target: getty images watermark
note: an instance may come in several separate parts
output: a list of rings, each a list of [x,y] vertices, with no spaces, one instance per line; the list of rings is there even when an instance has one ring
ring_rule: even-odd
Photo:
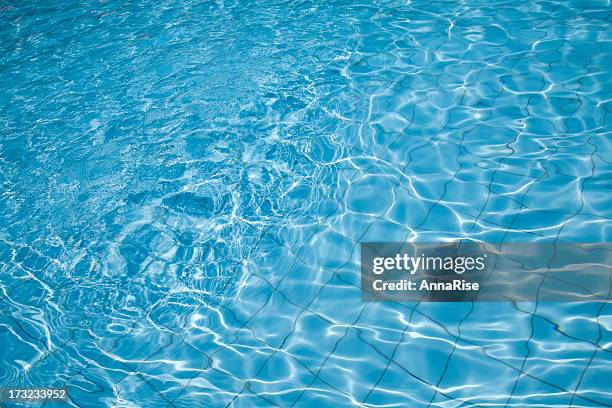
[[[438,301],[447,302],[470,301],[607,301],[610,289],[612,246],[606,243],[575,244],[560,242],[489,244],[467,241],[448,243],[361,243],[361,277],[362,299],[366,301]]]

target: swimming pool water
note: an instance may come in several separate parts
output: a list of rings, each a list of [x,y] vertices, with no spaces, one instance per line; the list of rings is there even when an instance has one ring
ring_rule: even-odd
[[[612,312],[609,303],[362,303],[359,286],[359,243],[366,241],[440,241],[467,238],[485,242],[609,242],[611,237],[612,9],[608,1],[223,1],[3,1],[0,11],[0,387],[69,387],[71,407],[366,406],[462,406],[612,406],[611,379]]]

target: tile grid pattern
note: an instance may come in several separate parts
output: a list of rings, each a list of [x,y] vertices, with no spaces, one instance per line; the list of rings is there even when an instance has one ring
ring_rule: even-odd
[[[360,337],[364,326],[359,322],[368,307],[373,307],[368,303],[364,304],[357,316],[350,322],[332,321],[313,307],[319,293],[335,281],[339,281],[346,285],[347,293],[356,296],[357,290],[353,282],[340,273],[351,261],[360,241],[376,221],[387,221],[386,215],[392,206],[388,206],[358,237],[345,237],[354,243],[351,256],[347,263],[334,269],[323,268],[330,272],[330,277],[306,303],[300,304],[293,302],[280,288],[284,279],[289,276],[298,263],[307,264],[306,260],[301,260],[301,252],[320,231],[328,227],[325,218],[312,220],[319,223],[320,229],[314,232],[294,254],[294,248],[284,248],[294,257],[292,265],[274,284],[267,277],[254,272],[249,278],[260,280],[272,291],[259,308],[247,319],[243,321],[234,314],[234,319],[240,323],[240,327],[233,333],[234,340],[222,345],[214,352],[205,352],[192,343],[187,336],[153,317],[154,310],[143,310],[142,319],[134,322],[135,329],[140,321],[147,319],[170,333],[170,344],[178,343],[201,354],[209,364],[203,372],[197,371],[189,381],[195,380],[199,377],[205,377],[207,373],[212,371],[242,383],[242,387],[232,395],[228,395],[227,404],[235,403],[246,395],[255,396],[261,404],[278,405],[271,399],[253,390],[252,383],[276,354],[281,353],[284,357],[292,359],[307,371],[311,377],[297,395],[293,403],[299,406],[306,394],[313,389],[313,384],[319,381],[325,384],[336,393],[341,394],[347,401],[360,405],[368,405],[369,398],[390,367],[396,367],[432,390],[430,404],[435,406],[437,394],[466,406],[478,406],[473,399],[462,399],[440,388],[444,381],[444,374],[458,344],[470,344],[483,350],[484,356],[498,364],[503,364],[509,367],[516,375],[512,392],[505,404],[512,405],[513,395],[521,379],[526,378],[545,384],[571,396],[571,403],[607,406],[604,402],[580,394],[580,385],[592,362],[598,353],[609,355],[610,351],[599,344],[602,336],[602,328],[599,324],[597,340],[593,342],[585,339],[579,340],[592,346],[592,355],[580,374],[578,381],[573,389],[562,387],[530,373],[525,367],[529,354],[529,346],[534,332],[525,340],[526,354],[519,366],[512,366],[487,354],[484,346],[471,342],[461,337],[461,325],[474,309],[473,303],[466,315],[457,324],[457,335],[452,334],[449,328],[444,327],[453,343],[453,347],[446,360],[445,371],[433,381],[422,378],[413,373],[394,357],[398,346],[406,341],[406,337],[411,329],[414,315],[416,314],[435,323],[425,312],[419,311],[420,305],[393,305],[409,313],[409,320],[401,332],[401,337],[389,356],[378,349],[377,345]],[[386,361],[386,365],[378,377],[378,382],[374,383],[365,395],[360,399],[343,389],[325,381],[321,376],[322,371],[341,343],[351,332],[356,332],[364,346],[374,349],[378,355]],[[299,321],[308,316],[316,316],[330,325],[340,326],[344,328],[343,333],[330,349],[320,365],[310,366],[295,356],[283,349],[292,336],[298,335],[295,328]],[[289,331],[280,344],[272,344],[257,337],[257,329],[249,327],[249,321],[268,305],[274,294],[278,294],[283,300],[299,310],[295,318],[293,329]],[[263,348],[270,351],[263,363],[250,377],[243,377],[222,368],[215,367],[215,354],[222,349],[228,349],[239,341],[238,335],[245,331],[254,338]],[[189,384],[173,397],[166,396],[135,367],[126,362],[116,360],[128,373],[123,379],[135,376],[154,391],[169,406],[182,406],[181,397],[188,389]],[[78,339],[71,337],[52,350],[48,350],[36,363],[41,363],[47,358],[57,359],[62,365],[69,367],[70,363],[62,359],[58,352]],[[424,220],[412,229],[418,231],[426,222],[432,209],[445,197],[446,189],[459,174],[461,170],[461,165],[445,186],[444,192],[438,200],[431,205]],[[282,248],[285,244],[272,233],[262,229],[259,233],[259,243],[265,238],[272,240]],[[521,310],[517,304],[516,310],[529,315],[532,327],[534,319],[544,319],[537,311],[537,303],[534,311]],[[72,373],[74,377],[85,375],[96,362],[92,361]],[[472,228],[481,220],[486,208],[486,201],[478,215],[472,215],[473,221]],[[145,357],[144,362],[153,359],[166,348],[167,344]],[[231,307],[222,303],[215,305],[233,315]],[[593,318],[598,321],[605,308],[604,302]],[[519,205],[521,210],[526,207],[523,202],[529,191],[527,188]],[[338,206],[344,206],[343,198],[327,197],[336,201]],[[350,149],[367,154],[365,150],[353,144]],[[566,217],[566,222],[582,212],[582,206],[577,212]],[[168,293],[156,303],[162,304],[173,293]],[[560,238],[565,222],[557,231],[555,240]],[[514,230],[513,222],[505,226],[507,233]],[[459,156],[464,153],[461,145],[459,141],[459,155],[456,160],[460,165]],[[488,185],[488,195],[498,195]],[[400,173],[405,175],[409,168],[407,164]],[[9,316],[16,328],[20,323]],[[398,189],[403,187],[391,179]],[[552,150],[548,157],[552,157],[557,152]],[[10,291],[18,290],[20,285],[16,285]],[[68,280],[67,285],[79,283]],[[114,347],[105,351],[112,354]],[[94,343],[98,340],[94,337],[90,337]],[[11,296],[5,294],[3,301]],[[128,337],[131,332],[127,332],[123,337]],[[115,385],[119,384],[124,380],[118,380]],[[120,343],[121,337],[114,343]],[[589,180],[585,178],[582,185]],[[540,180],[536,179],[531,186]],[[369,167],[365,172],[372,171]],[[63,290],[60,286],[56,290]],[[503,158],[498,164],[502,164]]]

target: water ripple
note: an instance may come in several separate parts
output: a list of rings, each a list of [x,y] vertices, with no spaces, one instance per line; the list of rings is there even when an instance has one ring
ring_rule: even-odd
[[[362,303],[359,290],[359,241],[434,241],[467,237],[485,242],[551,240],[605,242],[610,240],[610,118],[611,12],[606,1],[532,2],[375,2],[141,1],[137,2],[52,0],[39,5],[7,0],[0,6],[0,185],[0,386],[68,386],[73,406],[337,406],[612,406],[608,382],[611,338],[609,304],[422,304]]]

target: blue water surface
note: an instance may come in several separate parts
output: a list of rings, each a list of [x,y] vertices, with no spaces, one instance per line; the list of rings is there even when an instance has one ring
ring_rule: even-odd
[[[383,407],[612,406],[612,310],[609,303],[362,303],[359,286],[359,243],[366,241],[443,241],[464,238],[487,242],[609,242],[612,237],[612,6],[609,1],[386,1],[0,0],[0,387],[67,387],[74,407],[311,407],[344,406]]]

